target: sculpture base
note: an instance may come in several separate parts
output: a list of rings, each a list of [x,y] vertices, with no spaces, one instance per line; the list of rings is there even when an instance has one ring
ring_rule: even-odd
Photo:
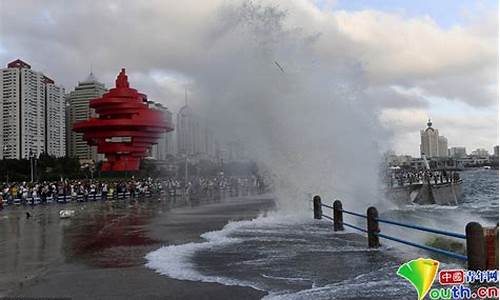
[[[103,162],[103,163],[101,167],[101,171],[135,171],[139,170],[140,164],[140,159],[133,159],[130,158],[126,160],[107,161]]]

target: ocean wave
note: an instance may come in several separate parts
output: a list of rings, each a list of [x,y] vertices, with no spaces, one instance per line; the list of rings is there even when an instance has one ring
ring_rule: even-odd
[[[313,286],[312,288],[290,293],[280,293],[270,294],[262,299],[265,300],[280,300],[325,299],[358,299],[364,297],[369,297],[375,299],[380,298],[380,292],[384,291],[384,298],[391,297],[402,299],[407,299],[402,291],[406,290],[411,291],[410,285],[404,281],[395,281],[391,275],[398,265],[388,265],[373,271],[362,274],[349,279],[322,286]]]
[[[371,249],[366,247],[366,238],[351,231],[334,232],[330,222],[288,216],[268,215],[247,221],[229,222],[222,230],[208,232],[201,235],[203,241],[177,245],[168,245],[147,254],[147,267],[161,274],[175,279],[217,283],[229,286],[239,286],[248,287],[267,292],[265,299],[365,299],[378,298],[383,290],[383,298],[414,299],[413,289],[395,274],[398,264],[412,256],[400,247],[386,242],[381,248]]]
[[[216,276],[204,275],[198,271],[192,261],[192,259],[198,251],[216,248],[239,243],[244,239],[236,237],[229,237],[236,232],[246,232],[250,231],[265,232],[265,230],[260,228],[268,226],[284,226],[297,223],[297,218],[294,216],[287,216],[269,215],[267,216],[260,216],[253,220],[230,222],[221,230],[208,232],[200,235],[206,241],[200,242],[193,242],[185,244],[164,246],[156,250],[149,253],[145,256],[147,262],[145,266],[161,274],[175,279],[217,283],[230,286],[243,286],[265,291],[266,290],[252,282],[221,276]],[[268,240],[276,242],[275,238]],[[307,226],[308,221],[302,225]]]
[[[240,286],[251,287],[261,291],[261,289],[252,283],[220,276],[206,276],[197,271],[191,260],[197,251],[214,247],[218,247],[238,242],[240,239],[227,237],[228,235],[239,227],[250,221],[241,221],[239,222],[229,222],[222,230],[209,232],[202,234],[201,237],[207,241],[203,242],[193,242],[185,244],[164,246],[152,252],[148,253],[145,257],[147,261],[146,267],[152,269],[161,274],[175,279],[217,283],[230,286]]]

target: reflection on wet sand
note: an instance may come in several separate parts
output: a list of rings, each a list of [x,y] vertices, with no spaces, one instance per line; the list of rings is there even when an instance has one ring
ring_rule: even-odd
[[[70,262],[85,264],[103,268],[114,267],[126,267],[144,264],[144,254],[157,246],[159,242],[147,236],[147,227],[153,217],[159,213],[166,212],[175,207],[196,206],[220,201],[221,197],[183,199],[181,196],[176,198],[168,198],[122,201],[112,201],[62,204],[56,204],[33,207],[10,207],[0,212],[0,268],[2,272],[0,276],[0,297],[6,294],[8,290],[16,287],[22,287],[28,280],[44,274],[50,266]],[[72,209],[76,211],[75,216],[69,219],[59,219],[59,213],[60,209]],[[26,212],[30,212],[31,218],[26,218]]]

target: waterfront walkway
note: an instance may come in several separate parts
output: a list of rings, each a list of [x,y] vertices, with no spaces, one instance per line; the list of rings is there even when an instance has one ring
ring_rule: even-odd
[[[224,199],[210,202],[184,203],[180,200],[175,203],[165,199],[158,201],[110,202],[69,203],[64,206],[77,210],[76,216],[68,220],[59,220],[58,205],[42,206],[35,210],[31,218],[26,219],[22,207],[5,210],[0,216],[0,270],[0,296],[31,297],[69,297],[76,299],[260,299],[265,293],[248,288],[238,287],[229,287],[218,284],[175,280],[158,274],[144,267],[145,254],[165,244],[179,244],[201,240],[200,235],[205,232],[220,229],[230,220],[250,219],[274,206],[272,199],[260,196]]]

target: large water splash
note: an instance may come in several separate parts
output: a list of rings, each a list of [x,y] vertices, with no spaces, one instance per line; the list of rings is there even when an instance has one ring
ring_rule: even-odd
[[[237,5],[229,5],[220,10],[217,23],[205,45],[206,51],[195,74],[195,94],[200,96],[200,109],[220,136],[240,139],[251,155],[273,173],[279,208],[305,211],[307,193],[320,194],[329,202],[336,198],[342,199],[352,208],[365,208],[379,199],[378,190],[379,146],[386,141],[384,132],[379,124],[375,105],[364,100],[363,93],[364,82],[363,69],[357,60],[338,50],[343,42],[342,34],[338,34],[339,46],[334,49],[339,54],[332,60],[324,59],[316,46],[321,40],[321,31],[309,32],[292,25],[290,13],[280,7],[245,2]]]

